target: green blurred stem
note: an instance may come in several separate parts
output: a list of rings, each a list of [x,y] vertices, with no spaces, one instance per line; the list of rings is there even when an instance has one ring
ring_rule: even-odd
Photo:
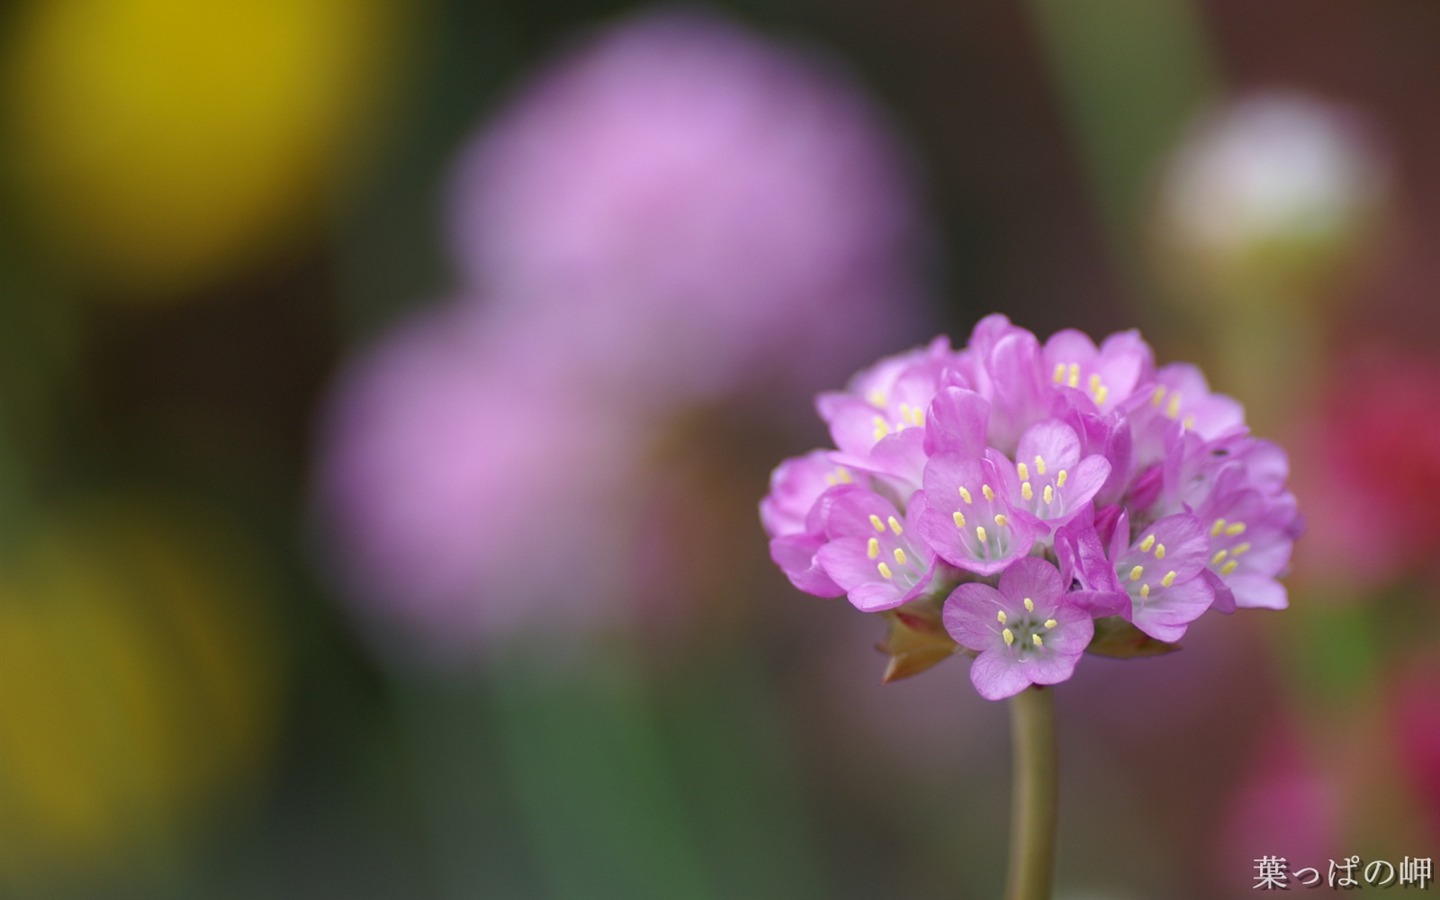
[[[1033,685],[1011,699],[1013,765],[1012,812],[1006,900],[1047,900],[1051,897],[1057,818],[1057,758],[1053,690]]]

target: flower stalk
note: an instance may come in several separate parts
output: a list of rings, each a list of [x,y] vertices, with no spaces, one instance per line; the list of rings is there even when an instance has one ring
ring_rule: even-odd
[[[1049,900],[1052,890],[1057,814],[1057,757],[1053,689],[1036,685],[1015,694],[1011,700],[1013,771],[1011,832],[1005,900]]]

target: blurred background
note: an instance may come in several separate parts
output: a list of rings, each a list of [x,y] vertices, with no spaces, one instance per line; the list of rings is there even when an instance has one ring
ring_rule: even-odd
[[[8,898],[991,898],[1001,891],[1008,810],[1008,710],[976,697],[961,661],[882,687],[881,622],[795,591],[769,560],[755,507],[777,462],[828,442],[810,399],[866,362],[1000,311],[1035,331],[1143,329],[1162,361],[1192,360],[1246,405],[1255,431],[1287,445],[1308,534],[1296,547],[1288,611],[1203,618],[1174,657],[1086,661],[1058,692],[1062,753],[1060,898],[1242,897],[1263,854],[1326,871],[1330,860],[1433,857],[1440,848],[1440,423],[1440,8],[1425,2],[1150,0],[992,2],[753,0],[701,7],[437,0],[15,0],[0,15],[0,896]]]

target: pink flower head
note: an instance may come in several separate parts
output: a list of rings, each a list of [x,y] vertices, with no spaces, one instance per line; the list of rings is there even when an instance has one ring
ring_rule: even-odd
[[[627,500],[621,487],[638,448],[626,415],[588,400],[565,376],[546,345],[461,327],[452,308],[418,317],[361,353],[348,365],[331,397],[321,434],[316,497],[329,542],[329,561],[343,594],[356,605],[378,638],[443,656],[469,652],[482,639],[512,635],[560,622],[576,633],[616,615],[625,593]],[[565,547],[565,565],[546,561],[554,547]]]
[[[979,654],[971,666],[971,680],[982,697],[993,700],[1008,698],[1033,684],[1055,684],[1069,679],[1094,632],[1091,614],[1067,603],[1065,587],[1055,566],[1043,560],[1029,557],[1017,561],[999,577],[998,588],[979,583],[961,584],[944,604],[944,625],[956,642]]]
[[[960,644],[980,654],[971,675],[985,697],[1007,696],[1029,684],[1049,684],[1069,677],[1086,642],[1097,633],[1111,656],[1152,652],[1184,635],[1189,625],[1211,608],[1227,613],[1241,607],[1283,608],[1288,600],[1281,582],[1300,523],[1283,450],[1249,434],[1239,403],[1210,391],[1201,372],[1185,364],[1156,368],[1151,350],[1134,331],[1112,335],[1097,344],[1078,332],[1062,331],[1044,343],[999,315],[978,322],[966,346],[956,350],[944,339],[882,360],[855,377],[846,391],[822,394],[817,405],[839,449],[785,462],[777,471],[762,511],[776,561],[801,589],[830,597],[842,591],[863,611],[883,610],[914,602],[944,605],[946,625]],[[1029,603],[1044,613],[1032,622],[1017,611]],[[1006,623],[1012,618],[1038,630],[1021,632]],[[1048,630],[1059,627],[1052,650]]]
[[[688,396],[771,379],[814,387],[852,367],[862,356],[913,333],[918,280],[912,248],[919,226],[904,157],[879,111],[831,61],[775,43],[709,12],[645,13],[585,38],[520,90],[463,154],[455,181],[452,236],[455,256],[467,280],[486,295],[521,299],[578,353],[626,383],[653,384]]]

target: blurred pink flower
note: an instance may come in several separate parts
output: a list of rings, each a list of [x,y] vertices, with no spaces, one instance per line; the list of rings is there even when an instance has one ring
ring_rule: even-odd
[[[1440,422],[1434,416],[1435,398],[1440,391],[1440,366],[1429,360],[1410,358],[1383,348],[1355,356],[1334,366],[1330,387],[1320,394],[1323,405],[1308,429],[1310,452],[1297,478],[1312,485],[1305,495],[1314,502],[1308,516],[1312,539],[1300,552],[1296,563],[1302,574],[1326,584],[1382,583],[1419,567],[1435,567],[1434,549],[1440,542]]]
[[[863,358],[917,334],[916,211],[902,154],[878,111],[831,62],[755,36],[713,14],[685,11],[646,14],[588,38],[527,86],[480,133],[459,162],[452,199],[452,249],[465,278],[506,318],[519,314],[570,346],[577,363],[628,389],[687,399],[745,385],[782,383],[804,392],[837,378]]]
[[[1318,867],[1324,872],[1328,859],[1340,859],[1341,841],[1340,799],[1338,788],[1307,753],[1304,736],[1287,723],[1276,724],[1262,742],[1249,772],[1230,799],[1218,838],[1217,871],[1229,883],[1237,883],[1262,855],[1282,856],[1292,872],[1303,867]]]
[[[639,443],[636,421],[621,408],[599,402],[544,338],[470,328],[452,307],[427,313],[401,327],[351,361],[335,389],[322,429],[317,491],[334,572],[344,594],[359,605],[378,638],[405,648],[414,642],[438,654],[469,651],[485,635],[532,632],[542,625],[552,638],[591,629],[616,616],[626,573],[631,507],[622,490]]]

